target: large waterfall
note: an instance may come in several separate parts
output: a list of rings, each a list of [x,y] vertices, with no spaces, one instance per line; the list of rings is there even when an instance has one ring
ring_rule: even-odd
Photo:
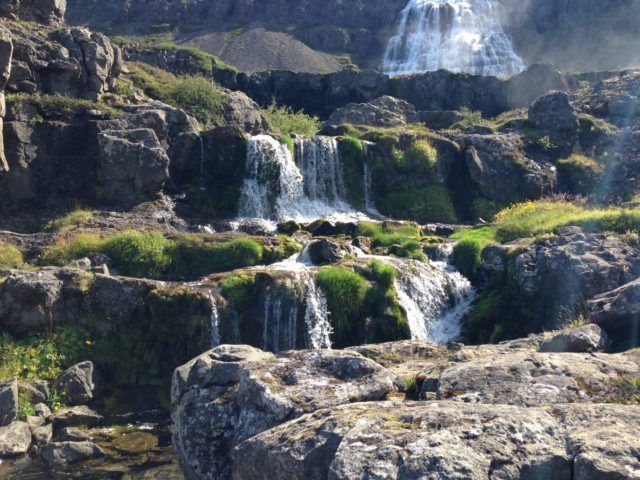
[[[410,0],[401,13],[396,35],[389,40],[381,69],[389,75],[401,75],[446,69],[451,71],[505,77],[518,73],[524,69],[524,63],[516,52],[511,38],[502,28],[503,9],[500,0]]]
[[[297,164],[288,146],[267,135],[259,135],[250,138],[248,142],[245,177],[242,186],[238,215],[242,218],[258,218],[279,221],[288,220],[309,221],[321,218],[340,220],[352,220],[365,217],[350,206],[345,199],[346,194],[343,176],[343,169],[336,138],[319,136],[295,140],[294,144]]]

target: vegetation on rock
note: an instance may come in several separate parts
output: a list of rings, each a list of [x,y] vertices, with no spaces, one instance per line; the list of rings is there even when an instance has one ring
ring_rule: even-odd
[[[19,268],[23,266],[24,262],[24,257],[21,251],[13,245],[2,242],[0,242],[0,269],[10,269]]]
[[[262,111],[271,129],[274,133],[285,134],[296,134],[308,136],[315,135],[320,129],[322,124],[319,118],[308,115],[301,111],[297,112],[290,107],[286,106],[278,106],[275,101]]]

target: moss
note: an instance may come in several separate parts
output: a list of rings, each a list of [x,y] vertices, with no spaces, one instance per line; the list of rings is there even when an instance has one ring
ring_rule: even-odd
[[[564,189],[574,194],[587,195],[591,195],[595,193],[596,189],[600,183],[604,168],[595,160],[582,155],[571,155],[569,158],[563,159],[557,163],[558,175],[559,180]]]
[[[237,312],[243,312],[252,298],[251,294],[256,284],[256,275],[250,274],[242,274],[238,275],[234,274],[227,277],[220,283],[222,296],[229,301],[231,305],[235,308]]]
[[[82,225],[90,221],[93,217],[94,213],[88,210],[77,209],[64,216],[55,219],[50,221],[46,224],[45,229],[47,231],[66,232]]]
[[[172,260],[169,250],[173,248],[173,243],[158,232],[126,231],[107,238],[101,242],[100,251],[110,257],[113,263],[123,275],[138,277],[158,277],[170,267]]]
[[[0,269],[10,269],[19,268],[24,265],[24,257],[22,253],[19,249],[12,245],[4,242],[0,242]]]
[[[379,207],[382,213],[395,218],[399,218],[416,221],[420,223],[436,222],[455,223],[457,218],[449,192],[444,186],[435,184],[422,188],[390,192],[383,196],[379,203]]]
[[[98,110],[108,117],[115,118],[122,116],[122,112],[109,106],[103,102],[86,100],[57,94],[52,95],[39,93],[30,95],[21,93],[8,95],[6,98],[7,103],[12,104],[26,102],[36,106],[47,118],[54,117],[73,118],[73,117],[84,114],[91,110]]]
[[[252,238],[240,238],[225,242],[212,241],[206,236],[194,236],[182,237],[176,241],[171,271],[179,275],[201,276],[207,274],[231,270],[238,268],[256,265],[262,261],[264,248]]]
[[[404,153],[402,157],[401,171],[424,177],[428,176],[437,163],[438,157],[436,149],[426,140],[415,140]]]
[[[396,245],[400,245],[410,240],[420,240],[420,230],[418,226],[408,223],[394,223],[372,222],[359,222],[357,230],[357,236],[367,237],[372,238],[372,247],[377,248],[381,247],[386,248]]]
[[[339,153],[344,172],[345,184],[349,185],[347,192],[347,201],[356,208],[361,209],[367,208],[364,204],[364,185],[362,180],[364,175],[365,149],[363,142],[358,139],[350,137],[341,137],[338,141],[338,145]]]

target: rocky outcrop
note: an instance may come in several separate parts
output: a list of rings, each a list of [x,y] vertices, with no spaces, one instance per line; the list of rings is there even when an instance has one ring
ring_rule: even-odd
[[[376,363],[358,354],[338,351],[308,351],[283,353],[277,356],[246,346],[222,346],[204,354],[175,370],[172,386],[173,441],[184,471],[188,479],[212,478],[230,478],[235,464],[228,455],[232,448],[248,438],[278,424],[317,409],[349,402],[378,400],[394,389],[396,378]]]
[[[604,401],[625,402],[625,398],[615,393],[617,385],[640,374],[638,351],[623,354],[545,353],[538,350],[542,337],[531,338],[492,346],[468,347],[459,345],[450,349],[415,341],[356,347],[372,361],[351,352],[299,352],[274,356],[246,347],[221,346],[176,370],[172,386],[173,435],[183,470],[189,479],[267,479],[285,476],[294,479],[353,479],[374,473],[382,478],[413,478],[440,472],[438,478],[493,478],[497,473],[507,478],[545,477],[562,480],[619,474],[622,479],[629,468],[640,467],[634,452],[640,414],[639,407],[599,403]],[[393,387],[398,382],[380,383],[380,373],[387,371],[389,381],[401,374],[424,401],[400,401]],[[321,364],[324,372],[340,372],[346,355],[361,373],[342,376],[333,373],[328,384],[323,375],[303,380]],[[363,391],[346,401],[335,392],[353,389],[354,383],[380,389],[374,396]],[[307,394],[316,393],[311,401],[300,396],[304,384]],[[287,368],[295,358],[298,368]],[[321,389],[312,388],[318,381],[325,386]],[[228,442],[217,440],[227,434]],[[248,386],[261,384],[257,391]]]
[[[585,325],[585,326],[563,331],[555,335],[551,335],[540,344],[540,352],[553,352],[562,353],[573,352],[577,353],[584,352],[593,352],[604,351],[607,347],[609,341],[606,333],[598,326],[594,324]]]
[[[269,128],[268,122],[260,110],[257,104],[253,101],[245,94],[241,92],[226,91],[225,95],[224,110],[222,115],[227,126],[240,128],[243,131],[252,134],[259,134],[267,132]]]
[[[327,120],[326,124],[335,126],[344,124],[376,126],[383,127],[392,127],[402,125],[409,123],[418,123],[419,117],[414,106],[405,101],[388,96],[383,96],[369,102],[360,104],[348,104],[343,107],[336,109]]]
[[[31,21],[44,24],[58,24],[63,21],[67,6],[67,0],[0,0],[0,17],[4,17],[12,20]]]
[[[569,130],[577,130],[579,127],[578,117],[570,103],[568,95],[563,92],[556,92],[537,99],[529,108],[528,118],[530,123],[533,127],[545,130],[554,130],[558,131]]]
[[[603,293],[596,296],[587,302],[587,310],[591,320],[604,328],[615,330],[621,329],[631,331],[638,328],[640,321],[640,278],[609,292]]]

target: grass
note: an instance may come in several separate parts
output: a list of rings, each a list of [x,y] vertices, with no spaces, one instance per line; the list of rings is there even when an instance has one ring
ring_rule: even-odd
[[[596,160],[582,155],[571,155],[570,157],[558,161],[557,165],[559,181],[563,184],[566,190],[575,194],[588,195],[595,193],[596,189],[600,182],[604,169]]]
[[[423,176],[428,175],[435,166],[438,159],[438,155],[436,150],[428,140],[415,140],[403,154],[401,165],[397,165],[401,171],[409,172],[414,175]]]
[[[35,106],[49,117],[57,116],[65,118],[69,118],[86,113],[91,110],[97,110],[112,118],[116,118],[122,116],[122,112],[110,106],[103,102],[88,100],[65,96],[60,94],[51,95],[38,93],[32,94],[17,93],[7,95],[6,102],[12,104],[26,102]]]
[[[222,241],[217,238],[204,235],[185,235],[174,239],[165,237],[161,232],[144,232],[131,230],[104,237],[91,233],[81,233],[71,237],[62,237],[59,241],[44,252],[40,259],[41,264],[62,266],[67,265],[71,260],[84,257],[92,253],[101,253],[108,256],[119,273],[126,276],[150,278],[161,278],[174,275],[185,276],[200,276],[281,260],[295,252],[298,246],[294,241],[281,236],[265,247],[253,238],[243,237]]]
[[[263,109],[263,113],[268,122],[272,132],[282,134],[297,134],[307,136],[312,136],[319,132],[322,126],[321,120],[317,117],[308,115],[301,111],[295,112],[291,107],[285,106],[280,107],[273,101],[267,108]]]
[[[12,245],[4,242],[0,242],[0,269],[14,269],[22,267],[24,264],[24,257],[22,253],[19,249]]]
[[[55,219],[48,222],[45,227],[45,231],[56,232],[66,232],[82,225],[90,221],[93,217],[94,213],[88,210],[77,209],[64,216]]]
[[[208,79],[195,75],[176,76],[164,70],[142,63],[128,63],[130,71],[129,77],[134,86],[142,90],[147,95],[188,111],[194,115],[201,123],[206,124],[212,123],[223,124],[222,114],[224,109],[225,96],[221,88]]]
[[[197,48],[178,45],[171,42],[164,41],[158,43],[153,46],[153,49],[158,50],[165,50],[186,53],[191,56],[201,72],[208,73],[212,71],[214,60],[213,56]]]
[[[457,218],[450,194],[445,186],[438,184],[434,184],[421,188],[411,188],[400,191],[387,192],[380,200],[378,205],[382,213],[392,217],[415,221],[421,223],[435,222],[452,223],[456,222]]]
[[[359,222],[356,235],[360,236],[372,238],[372,247],[390,247],[396,245],[400,245],[408,241],[420,239],[420,229],[415,225],[407,223],[397,223]]]

